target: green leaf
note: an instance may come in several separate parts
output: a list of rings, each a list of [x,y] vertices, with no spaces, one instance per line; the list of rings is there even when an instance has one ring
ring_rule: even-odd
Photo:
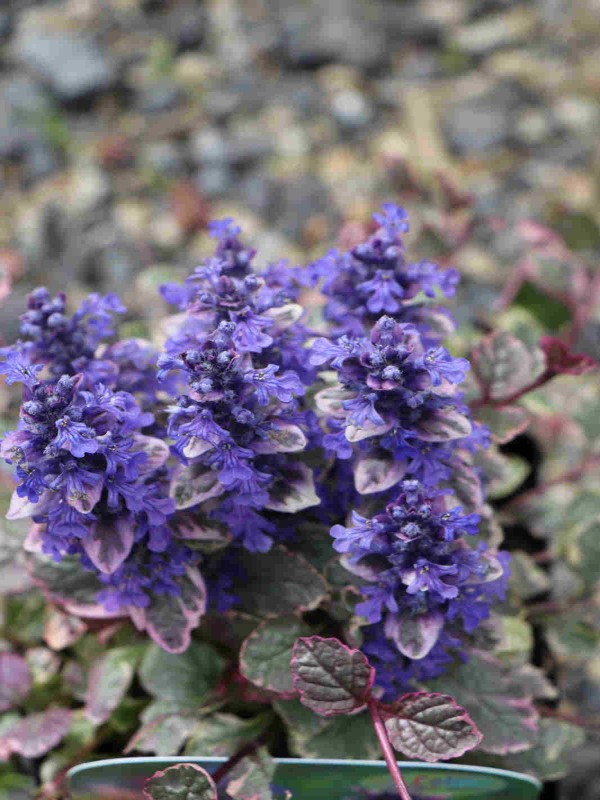
[[[527,410],[520,406],[513,406],[509,405],[499,408],[491,406],[478,409],[476,413],[477,419],[489,428],[492,434],[492,440],[498,444],[504,444],[510,441],[525,430],[529,424],[530,418]]]
[[[310,628],[297,617],[289,615],[262,622],[245,641],[240,652],[240,670],[243,676],[256,685],[267,690],[292,696],[295,692],[290,667],[293,647],[297,638],[310,633]]]
[[[571,314],[569,308],[532,283],[525,280],[512,304],[526,308],[540,322],[548,329],[555,331],[570,320]]]
[[[351,713],[363,707],[369,697],[375,674],[366,657],[358,650],[349,648],[336,639],[315,636],[298,639],[294,646],[291,667],[295,689],[300,693],[301,702],[316,713],[326,716]]]
[[[292,553],[281,546],[277,546],[265,553],[255,554],[242,551],[239,558],[245,579],[236,586],[236,592],[243,610],[249,613],[270,617],[315,609],[321,602],[327,593],[327,586],[324,580],[306,559],[297,553]]]
[[[204,717],[195,727],[185,748],[185,755],[203,756],[209,754],[213,756],[230,756],[237,752],[241,747],[257,738],[273,720],[272,712],[268,711],[249,719],[244,719],[229,713],[217,713]]]
[[[385,722],[385,726],[392,746],[410,758],[433,762],[444,759],[457,758],[481,743],[482,735],[465,710],[456,703],[452,697],[434,693],[418,692],[403,696],[393,704],[379,707]]]
[[[467,709],[471,717],[484,737],[480,748],[486,752],[502,754],[524,751],[538,742],[538,718],[530,699],[518,686],[514,686],[504,668],[492,658],[481,654],[458,666],[445,676],[429,682],[428,688],[451,695],[460,705]]]
[[[143,646],[125,646],[109,650],[94,666],[90,672],[84,713],[88,719],[97,724],[105,722],[123,699],[133,679],[137,664],[143,653]]]
[[[97,595],[104,587],[93,573],[82,568],[78,560],[70,558],[63,558],[60,562],[36,557],[32,562],[34,578],[44,584],[52,598],[65,604],[68,608],[73,607],[79,610],[85,607],[91,609],[99,608],[97,601]],[[105,616],[109,617],[112,615],[107,612]]]
[[[538,347],[532,347],[514,336],[504,331],[497,331],[484,338],[473,353],[472,360],[475,371],[486,388],[488,396],[493,400],[501,400],[508,398],[530,386],[545,370],[545,361],[543,353]]]
[[[531,466],[525,459],[512,455],[508,456],[499,452],[494,448],[478,452],[475,457],[475,464],[481,468],[487,480],[486,493],[489,499],[500,499],[513,493],[524,483],[531,470]]]
[[[262,748],[255,753],[244,758],[230,771],[226,789],[227,794],[235,800],[272,800],[273,795],[270,787],[275,771],[275,763],[266,749]]]
[[[588,589],[592,589],[597,585],[600,580],[600,521],[596,521],[585,530],[580,536],[578,540],[578,546],[580,557],[578,566],[579,572],[585,583]]]
[[[550,580],[547,573],[536,564],[532,557],[523,551],[511,551],[511,569],[510,586],[512,591],[519,597],[524,600],[528,600],[537,595],[545,592],[550,589]]]
[[[501,639],[494,652],[498,657],[502,658],[509,659],[513,662],[525,662],[529,660],[533,647],[533,632],[531,626],[521,618],[514,616],[503,615],[497,618],[500,623],[501,635]]]
[[[179,654],[171,654],[154,645],[150,646],[143,659],[139,672],[141,683],[148,693],[162,700],[167,700],[177,704],[183,711],[200,705],[218,683],[224,666],[224,661],[210,644],[199,642],[192,642],[186,652]]]
[[[145,723],[130,740],[125,749],[125,753],[136,751],[155,754],[159,756],[169,756],[176,755],[197,727],[201,718],[201,712],[186,712],[179,710],[175,713],[167,713],[159,715]],[[212,754],[211,751],[205,751]]]
[[[143,795],[146,800],[217,800],[217,789],[212,779],[206,771],[194,764],[178,764],[161,771],[157,771],[152,777],[145,781]]]
[[[577,612],[569,614],[564,613],[558,618],[553,618],[547,623],[546,633],[549,643],[555,657],[562,663],[577,664],[586,662],[597,655],[600,648],[600,631],[597,625]]]
[[[500,759],[485,758],[483,763],[532,775],[543,781],[556,781],[564,777],[569,771],[568,757],[570,752],[581,746],[585,740],[585,733],[581,728],[561,720],[547,719],[541,719],[539,730],[539,743],[532,748],[521,753],[509,755]]]
[[[275,708],[286,724],[291,749],[295,755],[307,758],[360,759],[381,759],[381,752],[373,728],[370,716],[364,712],[347,716],[330,717],[326,718],[319,716],[296,700],[276,701]]]

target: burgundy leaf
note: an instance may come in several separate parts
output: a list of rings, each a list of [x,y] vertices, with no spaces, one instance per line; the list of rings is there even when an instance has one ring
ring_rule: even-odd
[[[28,694],[32,686],[32,678],[30,669],[24,658],[17,654],[2,652],[0,656],[0,712],[4,712],[18,705]]]
[[[327,716],[351,713],[365,707],[376,674],[365,655],[358,650],[349,648],[336,639],[314,636],[299,638],[294,645],[291,666],[294,685],[299,694],[302,703],[320,715]]]
[[[467,751],[477,746],[482,739],[482,735],[465,710],[449,696],[435,693],[417,692],[403,696],[393,704],[380,707],[380,713],[384,719],[387,732],[393,747],[410,758],[433,762],[440,760],[460,757]]]
[[[582,375],[595,369],[600,365],[592,358],[583,354],[572,353],[566,345],[559,339],[554,337],[546,336],[540,338],[539,345],[546,357],[547,367],[547,372],[551,375],[567,374],[572,375]]]

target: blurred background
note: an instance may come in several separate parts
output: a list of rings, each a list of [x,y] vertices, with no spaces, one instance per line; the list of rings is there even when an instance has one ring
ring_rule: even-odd
[[[600,0],[85,0],[0,0],[0,338],[14,340],[27,293],[36,285],[68,290],[73,302],[90,291],[117,291],[147,330],[164,308],[155,291],[160,283],[186,274],[210,249],[205,227],[208,219],[234,215],[259,251],[261,262],[282,257],[302,263],[337,241],[352,244],[383,200],[401,201],[412,215],[414,252],[456,265],[465,277],[455,314],[485,330],[510,302],[526,310],[547,334],[558,331],[583,296],[577,270],[595,267],[600,253]],[[529,262],[529,282],[522,283],[525,246],[537,240],[538,228],[521,226],[526,218],[554,227],[566,241],[570,255],[551,265]],[[598,799],[597,739],[579,750],[562,798]],[[563,683],[568,701],[587,718],[600,719],[600,667],[593,681],[578,665]],[[565,663],[583,653],[600,664],[600,627],[595,604],[595,643],[575,637],[560,642]],[[575,348],[600,357],[600,313],[593,312],[577,330]],[[595,405],[589,424],[599,438],[597,391],[591,383],[586,391]],[[565,450],[555,470],[568,468],[572,452]],[[581,442],[592,440],[584,424]],[[6,412],[8,401],[0,399],[0,415]]]
[[[3,299],[0,334],[12,339],[25,293],[40,283],[77,292],[118,290],[132,308],[147,307],[165,273],[189,270],[206,251],[205,220],[228,214],[239,218],[265,258],[305,259],[334,239],[345,220],[366,220],[383,199],[401,199],[412,211],[416,224],[436,225],[432,209],[440,203],[435,188],[422,213],[415,209],[414,176],[428,183],[435,174],[473,196],[475,213],[515,221],[529,216],[555,225],[578,246],[598,248],[598,178],[600,171],[600,2],[596,0],[249,0],[4,0],[0,5],[0,293],[13,283],[12,295]],[[469,251],[459,266],[482,286],[497,286],[505,281],[513,259],[504,241],[502,254],[486,243],[480,252]],[[484,308],[490,299],[480,286],[478,300]]]

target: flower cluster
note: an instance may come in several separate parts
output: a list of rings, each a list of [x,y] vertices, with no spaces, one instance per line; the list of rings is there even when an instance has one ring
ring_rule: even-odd
[[[408,218],[405,210],[390,203],[382,205],[382,213],[373,215],[377,230],[371,237],[348,252],[341,253],[336,248],[304,270],[304,278],[311,286],[321,282],[320,287],[327,300],[324,309],[325,318],[335,326],[334,334],[361,335],[382,314],[388,314],[407,322],[418,324],[429,317],[429,312],[423,313],[422,304],[413,301],[420,291],[430,298],[434,297],[436,286],[448,297],[453,295],[459,279],[456,269],[441,269],[429,261],[407,262],[402,235],[409,231]],[[442,311],[441,320],[444,327],[449,325]]]
[[[262,511],[294,512],[305,506],[296,502],[302,494],[306,506],[317,502],[310,469],[288,455],[306,449],[310,417],[298,404],[311,371],[304,348],[305,331],[297,321],[302,309],[293,302],[295,290],[285,270],[273,265],[260,275],[252,272],[253,251],[245,249],[236,237],[240,230],[227,219],[211,228],[218,239],[215,256],[196,269],[183,287],[164,287],[165,296],[182,301],[185,312],[159,360],[160,378],[174,371],[186,376],[187,390],[169,410],[169,434],[174,441],[174,452],[186,466],[178,474],[184,493],[174,492],[179,508],[188,508],[216,497],[220,500],[209,509],[210,517],[224,524],[235,540],[249,550],[264,552],[270,548],[279,527]],[[190,482],[201,486],[201,491],[187,492]]]
[[[391,694],[415,681],[438,675],[455,655],[464,654],[465,639],[488,617],[491,599],[504,590],[502,562],[482,544],[469,547],[465,537],[478,533],[478,514],[463,514],[451,490],[456,469],[476,487],[481,481],[472,463],[473,452],[490,445],[487,429],[473,422],[459,390],[470,364],[465,359],[452,357],[439,341],[445,325],[433,327],[432,309],[417,297],[433,297],[435,284],[447,295],[453,293],[457,278],[455,270],[440,270],[427,262],[406,264],[401,236],[408,228],[405,211],[387,205],[375,219],[379,229],[363,244],[344,254],[335,253],[310,268],[309,275],[323,279],[322,290],[328,298],[324,313],[336,326],[330,336],[317,338],[311,346],[311,364],[329,369],[323,376],[329,385],[315,396],[323,430],[322,446],[336,464],[345,463],[354,485],[352,525],[333,524],[331,532],[346,567],[366,581],[362,589],[365,599],[355,610],[366,619],[363,648],[378,666],[377,682]],[[443,315],[447,332],[453,328],[450,316]],[[371,513],[358,513],[364,505]],[[481,486],[474,495],[482,497]]]
[[[384,664],[388,661],[384,654],[394,655],[394,667],[389,687],[395,691],[412,678],[422,680],[439,674],[450,659],[446,651],[449,647],[460,650],[462,634],[471,634],[489,616],[491,603],[503,589],[503,569],[500,561],[482,545],[470,547],[466,538],[477,534],[479,517],[476,513],[465,514],[458,505],[448,510],[445,491],[426,491],[417,480],[402,481],[399,494],[381,513],[367,519],[354,512],[351,526],[336,525],[332,529],[335,549],[341,553],[344,565],[367,582],[361,589],[366,599],[356,607],[356,612],[368,620],[364,650]],[[381,685],[385,671],[378,670],[378,680]]]
[[[7,383],[20,382],[24,386],[19,429],[6,435],[0,446],[1,457],[14,466],[18,483],[9,512],[13,518],[31,516],[36,524],[33,538],[45,554],[58,561],[65,556],[77,556],[84,567],[94,572],[106,587],[98,599],[112,611],[123,606],[147,607],[152,593],[177,593],[176,579],[192,553],[174,540],[168,521],[175,507],[168,495],[168,472],[164,466],[170,451],[165,443],[146,434],[154,422],[154,415],[141,407],[133,393],[117,388],[121,382],[143,391],[148,389],[148,371],[142,344],[124,342],[96,358],[95,353],[101,340],[112,332],[109,311],[123,310],[115,298],[89,297],[69,321],[64,312],[64,296],[52,299],[45,289],[37,289],[30,298],[28,312],[23,316],[22,333],[39,338],[4,349],[0,372],[5,374]],[[142,366],[134,378],[135,359]],[[120,373],[120,366],[130,366]]]

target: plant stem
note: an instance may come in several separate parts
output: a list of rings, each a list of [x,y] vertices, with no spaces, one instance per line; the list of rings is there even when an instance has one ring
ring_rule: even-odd
[[[399,768],[383,722],[379,714],[375,700],[370,700],[368,706],[375,732],[389,771],[400,796],[401,800],[411,800],[408,789],[403,779]]]

